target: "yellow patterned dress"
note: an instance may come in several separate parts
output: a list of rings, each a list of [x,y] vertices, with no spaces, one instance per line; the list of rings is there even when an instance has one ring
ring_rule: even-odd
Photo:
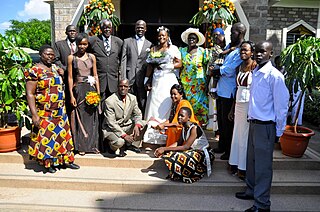
[[[52,64],[52,70],[47,70],[35,66],[25,71],[25,77],[27,81],[37,81],[37,85],[35,94],[37,111],[40,118],[40,128],[32,126],[30,146],[29,144],[28,153],[32,158],[37,160],[47,168],[64,164],[65,162],[70,163],[74,161],[73,147],[73,143],[68,119],[66,112],[64,99],[65,97],[63,80],[57,71],[58,67]]]

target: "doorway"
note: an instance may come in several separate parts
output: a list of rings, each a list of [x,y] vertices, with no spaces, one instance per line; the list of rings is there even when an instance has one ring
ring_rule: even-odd
[[[147,31],[145,35],[147,39],[151,41],[155,45],[157,41],[157,33],[156,31],[158,27],[163,26],[169,28],[170,32],[170,36],[173,44],[177,46],[185,46],[180,37],[182,32],[188,28],[194,26],[189,23],[190,20],[193,16],[198,10],[199,6],[199,2],[196,0],[188,0],[188,3],[184,0],[134,0],[136,1],[128,0],[121,0],[120,6],[121,16],[121,24],[118,30],[118,36],[123,39],[135,35],[135,22],[140,19],[146,21],[147,25]]]

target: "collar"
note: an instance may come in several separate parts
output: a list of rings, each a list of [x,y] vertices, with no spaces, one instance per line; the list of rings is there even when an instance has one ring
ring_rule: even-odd
[[[69,39],[68,38],[66,39],[67,41],[68,46],[71,46],[71,43]],[[75,40],[73,43],[75,44],[76,47],[76,45]]]
[[[135,36],[136,41],[137,40],[144,41],[145,40],[145,36],[141,37],[141,38],[136,35]]]
[[[105,42],[107,39],[110,45],[111,42],[111,34],[108,39],[107,37],[106,39],[106,37],[102,35],[103,42]]]
[[[270,61],[266,63],[263,67],[259,69],[259,65],[257,65],[257,66],[254,70],[253,72],[256,73],[260,72],[264,74],[265,74],[269,72],[271,67],[273,67],[272,63],[270,62],[272,61]]]

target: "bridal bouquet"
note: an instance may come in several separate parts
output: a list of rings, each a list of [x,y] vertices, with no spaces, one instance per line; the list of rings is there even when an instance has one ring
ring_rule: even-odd
[[[86,93],[85,100],[88,105],[97,106],[98,106],[99,103],[101,98],[99,94],[95,91],[90,91]]]
[[[169,54],[165,52],[157,51],[151,51],[151,53],[150,51],[146,60],[146,62],[150,64],[159,65],[169,63],[171,59]]]

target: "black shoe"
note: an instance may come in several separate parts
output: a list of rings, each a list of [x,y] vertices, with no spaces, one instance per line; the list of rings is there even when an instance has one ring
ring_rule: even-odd
[[[244,192],[237,192],[235,195],[236,198],[244,200],[253,200],[254,198],[254,197],[249,195]]]
[[[56,171],[57,170],[53,167],[50,167],[47,169],[49,173],[55,173]]]
[[[141,150],[138,148],[132,145],[129,146],[128,147],[127,145],[126,150],[130,150],[136,153],[141,153]]]
[[[247,212],[270,212],[270,209],[265,209],[257,208],[256,206],[252,206],[252,207],[244,211]]]
[[[126,154],[124,149],[122,148],[120,148],[119,155],[117,156],[122,157],[124,157],[128,154]]]
[[[225,151],[219,148],[217,148],[213,149],[214,152],[220,154],[220,153],[224,153]]]
[[[80,169],[80,166],[76,164],[72,163],[68,164],[66,164],[66,167],[72,169]]]
[[[110,148],[107,150],[108,153],[114,155],[115,153],[115,151]]]
[[[219,157],[221,158],[219,159],[224,160],[229,160],[229,154],[225,153]]]

